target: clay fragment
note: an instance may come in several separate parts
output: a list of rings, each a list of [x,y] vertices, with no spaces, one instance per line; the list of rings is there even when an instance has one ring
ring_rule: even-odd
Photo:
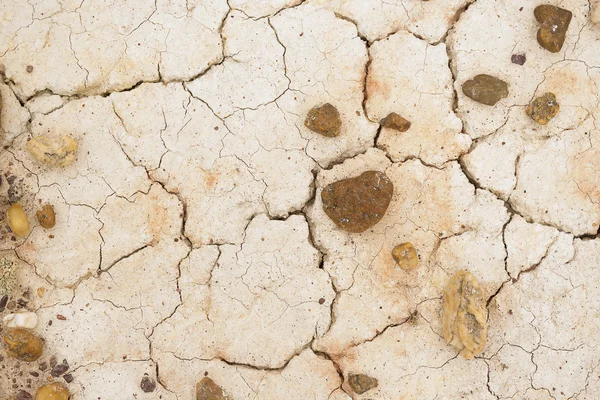
[[[545,93],[544,95],[537,98],[532,101],[527,107],[525,111],[533,120],[542,125],[545,125],[553,118],[558,114],[560,107],[556,100],[556,96],[552,93]]]
[[[393,184],[383,172],[375,171],[367,171],[357,177],[343,179],[326,186],[321,193],[323,208],[325,212],[339,228],[352,233],[361,233],[373,226],[382,219],[389,205],[393,195]]]
[[[205,376],[196,386],[196,400],[231,400],[230,396],[225,392],[223,391],[221,387],[216,384],[213,380]]]
[[[340,116],[339,111],[332,105],[329,103],[323,104],[325,105],[313,107],[308,113],[304,123],[307,128],[326,137],[335,137],[339,135],[342,122]]]
[[[4,336],[4,341],[7,347],[8,353],[13,357],[21,361],[30,362],[36,361],[41,355],[43,350],[43,343],[41,339],[33,334],[24,329],[18,328],[13,328],[7,330]]]
[[[396,130],[400,132],[406,132],[410,127],[412,123],[401,116],[393,112],[387,116],[380,121],[380,125],[386,128],[392,129]]]
[[[355,374],[350,376],[349,374],[348,383],[353,391],[358,394],[362,394],[378,386],[378,379],[370,377],[364,374]]]
[[[407,270],[411,270],[415,269],[418,265],[418,257],[417,253],[412,244],[407,242],[398,245],[393,249],[392,254],[394,259],[400,268]]]
[[[61,167],[65,167],[71,164],[75,160],[75,156],[78,149],[78,143],[72,137],[65,135],[59,137],[55,136],[42,135],[28,141],[27,145],[27,149],[37,161],[53,167],[57,166]]]
[[[540,25],[537,35],[537,40],[540,46],[553,53],[557,53],[561,50],[565,40],[567,31],[572,17],[572,12],[552,5],[540,5],[535,8],[534,15]]]
[[[36,212],[36,216],[40,225],[44,228],[49,229],[55,226],[55,213],[53,207],[49,204],[45,204],[41,209]]]
[[[508,84],[504,81],[495,77],[485,74],[479,74],[464,83],[462,86],[463,93],[468,97],[480,103],[491,106],[495,105],[499,101],[503,98],[507,97],[508,93]]]
[[[470,272],[462,270],[455,273],[448,284],[444,293],[443,316],[442,320],[444,336],[446,342],[461,351],[461,355],[468,360],[481,353],[485,346],[487,338],[487,310],[480,285]]]

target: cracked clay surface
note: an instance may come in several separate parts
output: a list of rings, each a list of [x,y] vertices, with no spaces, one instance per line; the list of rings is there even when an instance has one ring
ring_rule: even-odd
[[[17,361],[0,344],[0,400],[30,399],[50,380],[66,385],[73,400],[197,400],[196,384],[205,378],[222,399],[249,400],[459,400],[597,400],[600,394],[600,0],[587,0],[333,0],[0,0],[0,259],[15,274],[0,287],[0,317],[17,312],[34,311],[38,322],[31,332],[44,340],[42,357],[32,363]],[[394,186],[391,200],[377,223],[359,234],[340,229],[324,210],[322,194],[327,186],[368,171],[382,171]],[[445,341],[442,323],[444,292],[453,274],[468,270],[479,283],[487,324],[487,344],[469,361]],[[573,13],[560,51],[550,52],[538,44],[534,8],[544,3]],[[78,144],[73,163],[43,164],[28,151],[29,140],[41,136],[71,136]],[[508,92],[491,107],[465,95],[462,84],[484,73],[507,83]],[[329,102],[338,111],[341,124],[330,138],[304,126],[308,111]],[[547,93],[555,94],[560,111],[543,126],[526,114],[528,104]],[[6,214],[13,203],[22,205],[31,228],[20,237],[10,230]],[[419,261],[413,269],[399,268],[391,253],[400,243],[411,243]],[[34,215],[45,203],[53,206],[56,224],[44,229]],[[407,130],[380,125],[391,112],[406,119]],[[8,328],[0,321],[2,337]]]

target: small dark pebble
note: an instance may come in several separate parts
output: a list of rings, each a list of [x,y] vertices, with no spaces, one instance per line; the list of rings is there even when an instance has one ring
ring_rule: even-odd
[[[318,304],[324,304],[325,300],[324,298],[320,298],[318,302],[320,303]]]
[[[56,357],[57,356],[52,356],[49,361],[50,367],[53,368],[58,364]]]
[[[64,362],[53,367],[51,371],[51,375],[56,378],[64,374],[69,368],[68,362],[67,364],[65,359],[62,361]]]
[[[39,373],[34,371],[30,371],[32,372],[29,372],[31,376],[38,377],[39,377]]]
[[[9,299],[8,295],[4,295],[0,300],[0,312],[3,311],[7,304]]]
[[[146,393],[149,393],[154,391],[156,387],[156,382],[151,378],[147,376],[144,376],[141,381],[140,386],[142,390]]]
[[[66,319],[67,318],[60,314],[57,314],[56,317],[58,320],[65,321]]]
[[[19,308],[23,308],[27,306],[28,302],[27,301],[23,299],[19,299],[17,302],[17,304]]]
[[[26,67],[26,71],[29,73],[33,72],[33,66],[29,65]]]
[[[29,393],[23,390],[20,390],[17,394],[16,400],[29,400],[33,399],[32,395]]]
[[[63,378],[67,383],[71,383],[74,379],[74,377],[69,373],[70,374],[65,374],[63,377]]]
[[[512,63],[520,65],[524,65],[524,64],[526,61],[526,55],[524,54],[513,54],[511,57],[511,59]]]
[[[40,371],[44,371],[48,368],[48,364],[45,362],[41,362],[43,363],[40,363],[39,367]]]

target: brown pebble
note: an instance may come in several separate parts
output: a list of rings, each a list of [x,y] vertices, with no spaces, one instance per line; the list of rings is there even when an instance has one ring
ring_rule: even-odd
[[[216,384],[213,380],[205,376],[196,386],[196,400],[227,400],[231,398],[227,393],[223,391],[221,387]]]
[[[353,391],[358,394],[362,394],[378,386],[378,379],[370,377],[364,374],[352,374],[354,375],[349,375],[348,379],[348,383]]]
[[[335,137],[339,135],[342,123],[338,109],[329,103],[323,104],[325,105],[313,107],[308,113],[304,123],[307,128],[326,137]]]
[[[63,379],[68,383],[71,383],[74,379],[73,375],[69,373],[70,374],[67,374],[63,375]]]
[[[560,107],[556,100],[556,96],[552,93],[545,93],[544,95],[537,98],[530,103],[525,110],[526,114],[530,116],[533,120],[542,125],[545,125],[553,118],[558,114]]]
[[[51,356],[50,360],[49,361],[50,366],[51,368],[55,367],[58,363],[56,357],[57,356]]]
[[[537,34],[537,40],[540,46],[553,53],[557,53],[561,50],[565,40],[567,31],[572,17],[572,12],[552,5],[540,5],[535,8],[534,13],[536,20],[541,24]]]
[[[29,400],[33,399],[32,395],[29,393],[23,390],[21,390],[17,393],[16,400]]]
[[[400,267],[405,270],[412,270],[416,268],[418,264],[418,256],[412,244],[407,242],[398,245],[393,249],[392,254],[393,258]]]
[[[524,65],[524,64],[526,61],[526,55],[524,54],[513,54],[511,57],[511,62],[518,65]]]
[[[325,299],[324,298],[320,298],[318,302],[320,303],[318,304],[324,304],[325,303]]]
[[[36,216],[40,225],[44,228],[49,229],[55,227],[55,213],[53,207],[49,204],[45,204],[41,209],[36,212]]]
[[[325,187],[321,194],[324,211],[338,227],[346,231],[356,233],[363,232],[373,226],[382,219],[391,201],[393,194],[393,184],[383,172],[375,171],[367,171],[357,177],[344,179],[333,183]]]
[[[141,381],[140,386],[140,387],[145,393],[149,393],[154,391],[156,387],[156,384],[155,380],[147,376],[144,376]]]
[[[480,74],[467,81],[462,86],[462,90],[465,95],[473,100],[486,105],[492,106],[502,99],[508,96],[508,84],[502,80],[486,74]]]
[[[31,376],[38,377],[39,377],[39,373],[34,371],[30,371],[32,372],[29,372]]]
[[[400,132],[405,132],[411,127],[411,122],[407,120],[401,116],[393,112],[392,112],[380,121],[380,125],[386,128],[393,129]]]
[[[60,314],[57,314],[56,317],[58,320],[65,321],[67,318]]]
[[[26,68],[26,71],[29,73],[33,72],[33,67],[32,65],[28,65]]]
[[[32,362],[37,360],[41,355],[43,351],[43,343],[41,339],[35,335],[24,329],[15,328],[13,329],[8,329],[4,336],[4,341],[6,344],[9,355],[21,361]]]

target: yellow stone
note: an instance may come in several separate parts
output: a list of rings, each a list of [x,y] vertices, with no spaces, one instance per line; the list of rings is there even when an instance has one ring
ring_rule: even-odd
[[[27,149],[37,161],[52,166],[65,167],[69,165],[75,160],[75,156],[78,149],[78,142],[68,135],[56,136],[42,135],[28,141],[27,145]]]
[[[58,382],[55,382],[44,386],[39,389],[36,395],[36,400],[68,400],[70,395],[69,391],[64,385]]]
[[[43,351],[43,341],[35,335],[24,329],[18,328],[8,329],[4,336],[4,341],[6,344],[9,355],[22,361],[29,362],[36,361],[41,355]]]
[[[21,204],[15,203],[8,209],[7,214],[8,223],[11,230],[14,234],[21,237],[25,237],[29,234],[30,230],[30,226],[26,215]]]
[[[444,293],[443,316],[442,320],[444,336],[447,343],[459,349],[465,358],[470,359],[481,353],[485,346],[487,338],[487,310],[480,284],[470,272],[462,270],[455,273],[448,284]]]
[[[418,257],[417,253],[412,244],[407,242],[398,245],[393,249],[392,254],[393,258],[400,267],[405,270],[411,270],[415,269],[418,265]]]

